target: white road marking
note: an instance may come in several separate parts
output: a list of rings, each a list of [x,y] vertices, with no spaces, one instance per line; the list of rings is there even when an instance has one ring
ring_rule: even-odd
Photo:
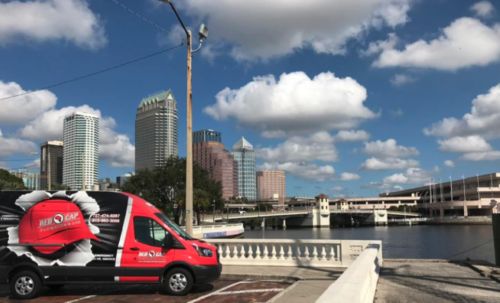
[[[217,295],[219,293],[236,285],[242,284],[244,283],[248,283],[248,281],[239,281],[224,287],[218,290],[207,294],[203,296],[197,298],[188,302],[189,303],[194,303],[200,301],[213,295]]]
[[[87,295],[89,296],[82,297],[75,299],[63,302],[66,303],[73,303],[78,302],[89,299],[96,297],[98,295]]]
[[[246,290],[228,291],[220,292],[213,295],[222,295],[241,294],[250,293],[269,292],[279,292],[284,290],[284,288],[270,288],[268,289],[254,289]]]

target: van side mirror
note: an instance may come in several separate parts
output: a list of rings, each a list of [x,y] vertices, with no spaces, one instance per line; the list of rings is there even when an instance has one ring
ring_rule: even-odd
[[[168,249],[172,248],[174,244],[174,240],[171,234],[166,232],[165,237],[163,240],[162,246],[164,249]]]

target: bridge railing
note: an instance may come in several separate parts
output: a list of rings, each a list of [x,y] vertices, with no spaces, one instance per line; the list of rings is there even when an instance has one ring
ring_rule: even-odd
[[[285,239],[211,239],[206,241],[217,246],[221,263],[225,265],[254,265],[277,266],[299,266],[322,267],[346,267],[355,260],[358,255],[370,244],[377,244],[381,246],[381,241],[343,240],[317,240]],[[379,259],[382,260],[381,248],[379,254]]]

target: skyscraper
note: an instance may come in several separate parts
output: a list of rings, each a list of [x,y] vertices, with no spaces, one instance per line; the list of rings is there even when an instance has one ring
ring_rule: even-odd
[[[176,107],[176,102],[171,90],[169,90],[142,99],[137,109],[136,115],[135,134],[135,170],[150,169],[163,165],[168,158],[172,156],[178,156],[178,130],[177,125],[178,119]]]
[[[63,184],[69,187],[73,190],[93,190],[98,183],[99,141],[99,120],[98,116],[92,114],[80,112],[76,112],[65,117],[63,127]]]
[[[255,152],[252,145],[243,137],[233,145],[233,154],[234,158],[237,163],[238,177],[238,190],[239,196],[246,198],[251,201],[256,200],[257,196],[256,185],[256,171]]]
[[[280,205],[284,205],[285,199],[285,172],[281,170],[267,170],[263,171],[257,171],[257,178],[258,200],[276,200]]]
[[[221,142],[221,133],[211,130],[201,130],[193,133],[193,161],[209,172],[210,177],[221,184],[222,188],[222,196],[225,200],[238,195],[237,172],[236,163],[232,155],[226,150]]]
[[[63,141],[48,141],[41,146],[40,159],[40,189],[52,189],[52,185],[59,185],[63,184]],[[49,188],[49,184],[51,185]]]

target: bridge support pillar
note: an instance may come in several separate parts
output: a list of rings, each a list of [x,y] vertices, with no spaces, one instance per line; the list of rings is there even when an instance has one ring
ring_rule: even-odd
[[[439,214],[441,220],[442,219],[444,218],[444,208],[441,206],[439,210]]]
[[[266,225],[265,220],[265,218],[263,218],[261,224],[261,228],[264,229],[265,229]]]
[[[322,194],[316,197],[316,207],[314,207],[312,211],[313,218],[312,226],[315,227],[330,227],[330,212],[329,201],[327,196],[323,194]]]
[[[468,217],[468,208],[464,203],[463,209],[464,217]]]
[[[283,219],[283,225],[282,223],[283,230],[286,230],[287,226],[286,225],[286,218]]]

